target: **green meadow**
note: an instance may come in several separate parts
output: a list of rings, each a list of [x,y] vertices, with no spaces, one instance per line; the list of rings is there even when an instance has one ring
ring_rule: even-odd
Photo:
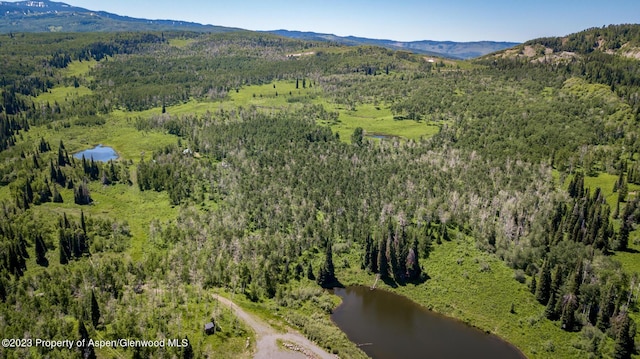
[[[356,105],[355,110],[349,109],[342,105],[331,103],[322,97],[322,91],[317,86],[302,88],[302,80],[300,80],[296,89],[296,81],[277,81],[271,84],[247,86],[236,92],[229,93],[229,101],[236,106],[254,106],[262,110],[277,110],[310,104],[323,106],[325,110],[339,113],[338,120],[332,123],[321,123],[331,127],[334,132],[339,134],[341,141],[350,142],[350,138],[356,128],[360,127],[364,129],[366,135],[376,135],[416,140],[433,136],[439,129],[438,124],[425,123],[424,121],[400,120],[395,119],[389,107],[384,105],[364,104]],[[228,106],[228,101],[221,102],[221,106]]]

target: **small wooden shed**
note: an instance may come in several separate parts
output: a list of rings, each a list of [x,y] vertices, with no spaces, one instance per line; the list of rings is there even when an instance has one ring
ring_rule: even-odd
[[[210,323],[206,323],[204,327],[204,330],[207,335],[211,335],[215,333],[215,324],[212,322],[208,322]]]

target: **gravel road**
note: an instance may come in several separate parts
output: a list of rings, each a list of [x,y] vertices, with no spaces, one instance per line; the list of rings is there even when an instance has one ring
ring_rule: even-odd
[[[260,319],[244,311],[230,300],[214,294],[214,299],[231,308],[235,314],[255,331],[256,335],[256,352],[253,359],[307,359],[311,358],[316,359],[337,359],[335,355],[330,354],[320,347],[315,344],[299,333],[292,330],[286,333],[279,333],[268,324],[264,322]],[[279,347],[276,341],[278,339],[290,344],[291,349],[289,350]]]

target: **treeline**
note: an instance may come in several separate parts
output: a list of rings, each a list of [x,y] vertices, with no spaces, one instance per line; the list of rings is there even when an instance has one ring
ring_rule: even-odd
[[[92,88],[112,94],[111,102],[129,110],[141,110],[164,105],[172,105],[193,98],[219,99],[244,86],[269,83],[275,80],[309,78],[316,80],[321,76],[332,74],[357,73],[364,75],[380,74],[401,68],[416,67],[410,61],[398,58],[392,51],[378,48],[344,48],[337,51],[324,51],[319,48],[320,44],[282,38],[272,35],[240,33],[225,33],[200,37],[189,48],[161,47],[156,51],[140,56],[116,57],[95,70],[96,81]]]
[[[193,178],[202,172],[201,166],[194,161],[189,152],[181,152],[181,149],[174,147],[168,147],[155,156],[152,162],[141,161],[137,166],[136,174],[138,187],[142,191],[148,190],[163,191],[167,191],[172,204],[177,205],[190,199],[201,202],[204,200],[205,191],[199,191],[194,188],[194,182]]]
[[[0,47],[3,53],[3,65],[0,71],[0,91],[3,95],[0,99],[0,114],[2,122],[8,121],[23,123],[29,120],[35,122],[38,116],[39,109],[34,102],[24,96],[35,96],[50,89],[64,81],[58,69],[64,68],[72,61],[100,60],[118,54],[129,54],[147,51],[154,46],[166,42],[163,34],[143,33],[129,33],[107,34],[90,33],[78,34],[34,34],[6,35],[0,36]],[[3,133],[0,144],[7,143]],[[75,79],[76,85],[79,79]]]

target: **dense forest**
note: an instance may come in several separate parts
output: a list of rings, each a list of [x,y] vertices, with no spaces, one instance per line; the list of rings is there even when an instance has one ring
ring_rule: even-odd
[[[247,329],[229,312],[217,307],[214,317],[222,329],[211,338],[200,329],[211,317],[208,297],[219,291],[235,295],[292,326],[340,357],[365,356],[328,318],[336,303],[324,289],[345,284],[370,285],[374,278],[426,306],[439,308],[421,295],[435,282],[433,268],[447,247],[474,243],[469,253],[446,265],[459,266],[475,260],[479,269],[460,280],[481,274],[502,285],[492,296],[525,298],[496,314],[465,309],[451,315],[466,318],[487,317],[469,324],[504,337],[529,357],[628,358],[636,355],[639,277],[637,224],[640,220],[640,86],[640,61],[611,50],[638,48],[638,25],[622,25],[588,30],[568,37],[538,39],[521,45],[574,54],[569,58],[530,59],[513,50],[471,61],[427,60],[424,56],[374,47],[351,47],[245,32],[206,34],[180,32],[95,34],[0,34],[0,203],[0,330],[5,338],[190,338],[188,348],[91,349],[0,348],[0,357],[163,357],[244,356]],[[107,162],[73,155],[100,142],[114,146],[121,157]],[[520,327],[493,328],[509,314]],[[444,297],[463,309],[469,299]],[[504,279],[499,268],[513,274]],[[523,290],[506,292],[514,284]]]

